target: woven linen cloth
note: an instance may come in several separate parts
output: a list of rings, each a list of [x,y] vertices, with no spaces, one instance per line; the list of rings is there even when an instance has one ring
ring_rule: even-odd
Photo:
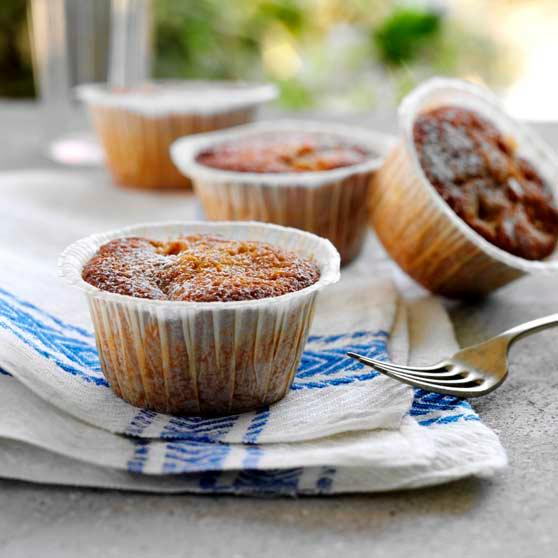
[[[418,391],[383,377],[345,356],[348,349],[380,358],[406,361],[410,350],[412,360],[433,361],[456,349],[449,321],[440,304],[430,298],[407,307],[401,303],[389,278],[389,261],[374,258],[371,248],[354,264],[343,270],[341,282],[321,295],[312,331],[291,391],[283,401],[254,413],[218,418],[173,417],[134,408],[113,395],[101,373],[84,296],[63,284],[56,272],[56,257],[66,245],[84,235],[139,222],[195,218],[197,211],[192,196],[148,194],[115,189],[102,172],[36,172],[0,174],[3,203],[0,209],[0,373],[0,476],[44,482],[142,490],[284,494],[374,491],[434,484],[472,474],[488,476],[505,466],[506,458],[498,439],[481,421],[466,401]]]

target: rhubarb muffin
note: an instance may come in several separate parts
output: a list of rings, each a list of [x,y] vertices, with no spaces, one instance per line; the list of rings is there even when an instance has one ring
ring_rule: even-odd
[[[281,399],[289,388],[299,363],[312,318],[317,292],[339,278],[339,255],[329,241],[305,232],[261,223],[194,223],[186,223],[139,226],[86,238],[69,247],[61,257],[61,271],[69,281],[86,292],[94,325],[102,370],[115,393],[133,405],[165,413],[204,416],[231,414],[257,409]]]
[[[528,272],[558,270],[555,257],[558,235],[558,207],[556,201],[556,185],[558,181],[558,166],[555,156],[543,142],[505,113],[494,96],[484,89],[458,80],[435,79],[421,86],[404,101],[400,109],[402,140],[389,156],[374,182],[371,195],[371,223],[386,250],[409,275],[433,292],[455,297],[485,294]]]
[[[253,121],[258,106],[277,97],[273,85],[236,82],[198,81],[166,81],[153,82],[133,88],[112,88],[105,84],[88,84],[77,87],[77,96],[86,102],[97,134],[104,148],[107,164],[116,183],[136,188],[151,189],[172,189],[188,187],[189,181],[176,168],[172,162],[169,153],[170,144],[178,138],[192,134],[217,130]]]
[[[195,191],[209,220],[256,220],[290,226],[315,233],[332,241],[339,251],[343,263],[347,263],[358,255],[365,237],[368,219],[366,202],[369,194],[369,182],[390,144],[391,138],[366,130],[333,124],[292,121],[260,123],[236,128],[229,131],[205,134],[179,140],[173,146],[171,152],[177,167],[193,180]]]
[[[429,181],[451,209],[473,229],[491,243],[512,254],[530,260],[540,260],[552,254],[558,238],[558,211],[549,186],[529,161],[519,156],[513,140],[502,135],[494,124],[473,111],[453,106],[443,106],[422,113],[416,118],[413,128],[413,138],[422,170]]]

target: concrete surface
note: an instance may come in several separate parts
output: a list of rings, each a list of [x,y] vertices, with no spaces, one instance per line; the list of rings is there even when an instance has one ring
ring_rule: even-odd
[[[0,480],[0,556],[109,557],[113,556],[210,557],[287,556],[294,558],[331,556],[448,557],[491,557],[522,558],[556,556],[558,549],[558,331],[551,330],[517,343],[512,352],[510,379],[496,392],[474,403],[486,423],[497,431],[509,453],[510,469],[491,482],[471,479],[436,488],[403,493],[363,496],[269,500],[226,497],[158,496],[40,486]],[[558,291],[556,277],[522,279],[485,300],[474,304],[449,304],[450,312],[461,344],[469,344],[527,319],[558,311]],[[37,111],[29,105],[0,105],[0,170],[46,166],[40,155],[40,121]],[[540,131],[558,147],[558,125],[544,125]],[[380,126],[393,129],[393,119]]]

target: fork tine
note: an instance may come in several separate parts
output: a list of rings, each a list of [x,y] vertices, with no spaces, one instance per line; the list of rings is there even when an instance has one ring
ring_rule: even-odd
[[[472,397],[484,395],[497,388],[499,384],[494,385],[490,384],[486,388],[481,384],[469,387],[460,387],[455,384],[448,384],[447,380],[441,382],[420,380],[405,373],[392,371],[383,367],[374,367],[381,373],[391,378],[406,384],[432,392],[460,397]]]
[[[442,363],[439,363],[435,365],[424,367],[416,366],[418,367],[411,367],[382,361],[363,356],[353,352],[348,352],[347,355],[357,360],[366,365],[374,367],[379,366],[388,367],[393,370],[408,373],[415,373],[418,375],[423,372],[432,372],[441,371],[437,373],[441,378],[442,371],[447,369],[446,365]],[[456,375],[453,373],[449,375]]]
[[[401,380],[407,380],[410,382],[415,382],[418,386],[418,383],[427,383],[431,385],[441,386],[445,384],[449,380],[439,381],[433,378],[427,377],[421,377],[409,372],[404,372],[397,370],[391,368],[383,363],[380,363],[374,366],[376,370],[392,377],[396,377]]]
[[[462,378],[450,378],[467,371],[463,370],[440,372],[434,371],[447,369],[451,362],[445,363],[430,367],[417,367],[417,369],[392,364],[362,356],[352,352],[347,354],[366,365],[370,366],[379,372],[391,378],[418,388],[437,393],[459,397],[476,397],[484,395],[494,390],[503,382],[505,377],[496,382],[484,380],[473,386],[466,386],[466,384],[479,380],[483,380],[482,376],[477,376]],[[430,371],[430,375],[421,371]]]
[[[431,381],[439,381],[444,380],[444,383],[463,383],[469,382],[477,378],[477,375],[473,378],[470,371],[460,368],[455,367],[444,372],[425,372],[417,371],[412,368],[403,369],[387,362],[378,362],[372,367],[391,371],[408,375],[420,380]],[[466,374],[467,378],[464,377]]]
[[[401,370],[392,366],[387,363],[382,362],[374,365],[374,368],[382,372],[392,372],[395,374],[400,374],[416,380],[428,382],[429,381],[439,383],[438,379],[452,378],[457,374],[454,372],[443,372],[439,373],[433,372],[416,372],[413,370]]]
[[[405,369],[392,365],[392,363],[383,362],[379,362],[373,365],[374,368],[386,370],[404,374],[411,376],[420,380],[435,380],[446,379],[450,380],[457,377],[465,371],[463,370],[449,370],[445,372],[438,372],[434,371],[430,372],[426,372],[416,371],[412,368],[405,368]]]
[[[431,374],[430,376],[412,372],[402,372],[397,370],[391,369],[389,365],[385,363],[380,363],[374,366],[378,370],[384,372],[391,372],[398,375],[400,378],[405,377],[411,380],[421,381],[426,382],[432,385],[447,386],[449,387],[454,386],[465,385],[480,379],[478,375],[473,375],[472,373],[468,372],[466,377],[462,378],[448,378],[447,375],[437,375]],[[465,373],[465,371],[458,371],[453,375]]]

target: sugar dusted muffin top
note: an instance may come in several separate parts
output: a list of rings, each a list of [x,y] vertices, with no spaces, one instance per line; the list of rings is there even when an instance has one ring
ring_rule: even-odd
[[[214,235],[188,235],[169,242],[157,241],[139,237],[132,237],[113,240],[102,246],[83,269],[82,276],[85,281],[105,291],[142,298],[161,300],[206,302],[251,300],[277,296],[300,290],[317,282],[320,276],[319,269],[313,261],[301,257],[294,253],[263,242],[228,240]]]
[[[529,260],[538,260],[546,257],[552,253],[558,240],[558,211],[549,187],[531,163],[518,155],[514,144],[490,122],[471,110],[453,106],[444,106],[422,113],[416,118],[413,131],[414,142],[423,171],[430,182],[457,215],[489,242],[510,253]]]
[[[275,133],[263,133],[251,138],[240,139],[212,147],[200,153],[196,159],[198,163],[218,169],[236,172],[265,173],[293,173],[325,171],[360,164],[371,157],[372,153],[344,139],[317,134],[308,134],[289,132],[279,132]]]

